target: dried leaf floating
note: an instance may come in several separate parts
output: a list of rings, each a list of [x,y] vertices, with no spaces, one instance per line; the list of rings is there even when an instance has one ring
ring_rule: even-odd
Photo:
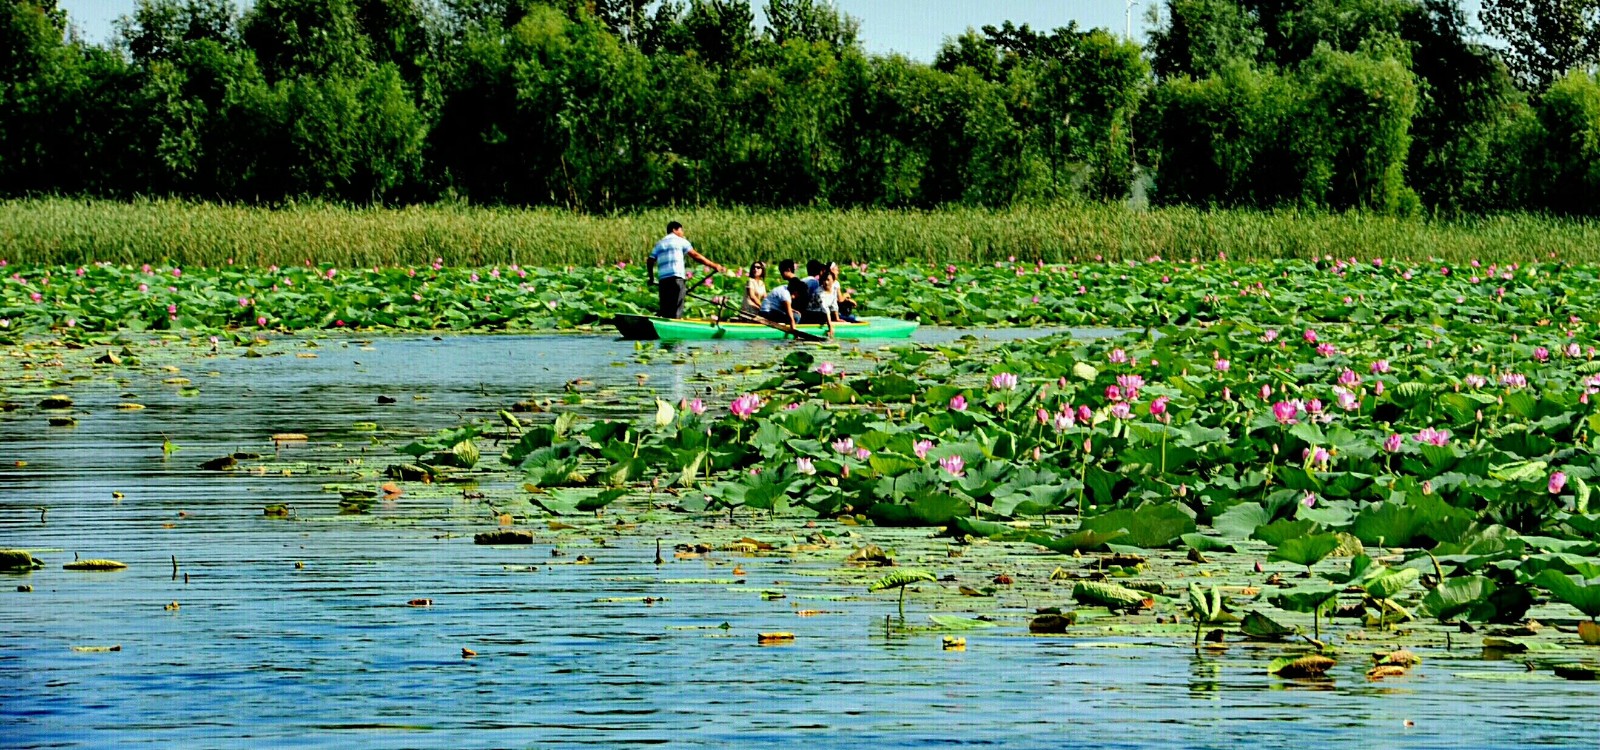
[[[128,565],[118,561],[106,559],[83,559],[64,564],[63,568],[67,570],[84,571],[113,571],[126,569]]]
[[[1301,678],[1313,678],[1325,676],[1326,672],[1337,664],[1334,660],[1320,654],[1312,654],[1300,657],[1285,657],[1273,660],[1268,666],[1268,673],[1281,677],[1294,679]]]

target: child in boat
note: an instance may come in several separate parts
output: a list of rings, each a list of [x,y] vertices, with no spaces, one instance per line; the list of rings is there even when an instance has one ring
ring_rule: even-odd
[[[829,323],[842,322],[839,314],[837,285],[832,267],[825,267],[817,277],[818,284],[816,296],[821,313]]]
[[[740,312],[740,316],[754,316],[760,314],[768,292],[765,281],[765,265],[763,261],[755,261],[750,267],[743,303]]]
[[[830,321],[854,323],[859,322],[852,313],[856,304],[842,288],[839,276],[839,266],[835,263],[829,265],[822,278],[819,295],[822,307]]]

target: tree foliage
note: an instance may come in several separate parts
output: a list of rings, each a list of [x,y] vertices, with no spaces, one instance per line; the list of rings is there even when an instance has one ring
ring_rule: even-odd
[[[388,204],[451,200],[609,212],[649,206],[700,205],[931,207],[1081,200],[1122,201],[1144,184],[1158,203],[1458,214],[1516,209],[1596,215],[1596,123],[1593,0],[1489,0],[1483,18],[1505,44],[1481,44],[1457,0],[1168,0],[1144,48],[1103,29],[1037,29],[1005,22],[949,37],[930,64],[863,51],[857,21],[819,0],[545,0],[257,0],[242,9],[232,0],[139,0],[107,47],[77,40],[55,0],[13,0],[0,6],[0,194],[172,195],[269,204],[301,198]]]
[[[1521,84],[1531,91],[1541,91],[1570,71],[1583,69],[1600,61],[1600,0],[1484,0],[1480,16],[1487,31],[1506,43],[1504,59]]]

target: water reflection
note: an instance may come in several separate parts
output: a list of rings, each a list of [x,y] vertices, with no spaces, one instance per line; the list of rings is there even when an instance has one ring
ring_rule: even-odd
[[[151,378],[88,383],[75,390],[82,418],[76,430],[44,430],[32,410],[0,415],[0,540],[40,551],[51,566],[31,575],[0,579],[0,744],[6,747],[257,746],[311,747],[620,746],[742,747],[793,741],[879,748],[974,745],[1032,748],[1307,747],[1311,743],[1416,747],[1591,746],[1600,722],[1587,710],[1595,688],[1526,672],[1520,663],[1432,657],[1403,683],[1369,684],[1355,647],[1327,681],[1288,681],[1264,673],[1275,648],[1233,644],[1224,652],[1195,651],[1185,639],[1030,637],[1020,610],[999,627],[965,632],[967,651],[945,651],[914,596],[901,623],[893,596],[869,597],[824,575],[825,563],[742,559],[750,586],[674,581],[727,578],[727,560],[674,560],[655,566],[653,539],[596,544],[582,537],[519,548],[476,547],[469,535],[493,524],[490,507],[466,496],[404,497],[378,504],[370,518],[338,517],[324,484],[389,462],[393,447],[368,445],[352,422],[375,421],[382,430],[433,430],[586,377],[606,400],[671,397],[705,387],[701,377],[748,358],[731,345],[662,349],[640,364],[631,345],[600,337],[415,337],[321,346],[317,357],[208,360],[200,398],[185,398]],[[280,449],[296,468],[289,476],[199,472],[198,462],[237,449],[271,451],[266,436],[279,431],[308,432],[312,444]],[[73,552],[130,563],[120,574],[69,573],[59,567]],[[796,631],[794,644],[761,646],[756,632]],[[265,503],[291,504],[295,521],[263,519]],[[788,598],[769,601],[750,591],[779,580]],[[125,391],[150,407],[140,414],[115,410]],[[118,652],[74,652],[72,646],[114,644]],[[164,458],[163,436],[184,448]],[[829,612],[801,620],[795,608]],[[185,577],[171,578],[173,555]]]

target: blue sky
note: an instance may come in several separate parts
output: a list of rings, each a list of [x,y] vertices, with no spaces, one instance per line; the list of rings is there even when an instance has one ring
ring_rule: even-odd
[[[1000,23],[1009,20],[1047,30],[1075,21],[1086,27],[1108,27],[1120,33],[1124,27],[1124,0],[834,0],[838,7],[861,20],[861,35],[866,50],[876,53],[898,52],[923,61],[931,60],[944,38],[959,34],[969,27]],[[58,0],[85,38],[96,43],[107,40],[112,32],[112,20],[131,12],[136,0]],[[1134,35],[1140,38],[1146,4],[1155,0],[1143,0],[1134,10]]]

